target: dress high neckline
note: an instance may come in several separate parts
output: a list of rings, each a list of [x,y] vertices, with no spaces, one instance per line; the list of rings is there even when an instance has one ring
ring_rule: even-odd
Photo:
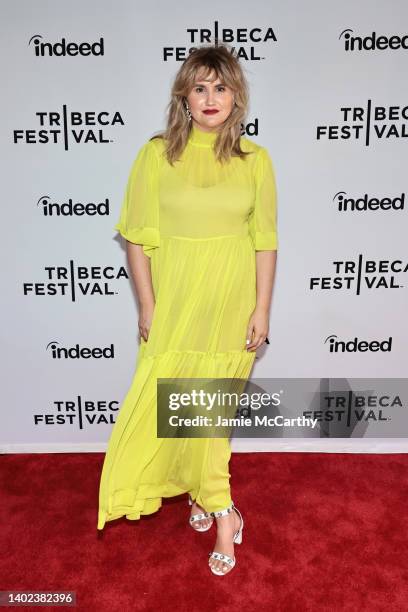
[[[191,128],[190,135],[190,142],[196,145],[201,146],[212,147],[217,137],[218,132],[214,131],[213,132],[209,131],[209,132],[203,130],[197,127],[193,124]]]

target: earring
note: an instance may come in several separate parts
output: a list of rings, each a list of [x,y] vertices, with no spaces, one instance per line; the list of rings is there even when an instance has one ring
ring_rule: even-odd
[[[187,100],[185,100],[185,105],[186,115],[189,122],[191,121],[192,117],[191,111],[190,111]]]

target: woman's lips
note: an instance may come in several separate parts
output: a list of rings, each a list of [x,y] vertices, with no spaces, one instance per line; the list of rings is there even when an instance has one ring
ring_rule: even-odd
[[[215,114],[219,112],[219,111],[215,109],[212,109],[208,110],[204,110],[203,113],[208,114]]]

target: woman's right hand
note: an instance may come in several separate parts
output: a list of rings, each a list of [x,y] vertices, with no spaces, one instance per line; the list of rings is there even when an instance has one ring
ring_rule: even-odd
[[[138,325],[140,336],[147,342],[152,322],[155,305],[154,303],[150,304],[141,306],[139,313],[139,318]]]

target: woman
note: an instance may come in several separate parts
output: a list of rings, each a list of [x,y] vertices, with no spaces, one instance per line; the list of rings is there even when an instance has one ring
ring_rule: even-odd
[[[160,508],[163,498],[188,492],[191,508],[190,525],[198,531],[207,531],[216,522],[218,535],[208,562],[213,573],[225,576],[235,565],[234,544],[242,540],[243,518],[231,500],[228,466],[231,452],[228,438],[157,438],[156,389],[157,378],[248,378],[259,346],[265,341],[268,331],[271,296],[277,254],[276,194],[273,168],[267,149],[240,135],[248,104],[248,87],[239,62],[225,46],[202,46],[192,52],[178,71],[172,88],[167,127],[163,133],[150,139],[140,149],[132,166],[119,220],[115,227],[126,240],[128,258],[139,301],[140,346],[134,378],[120,410],[110,438],[101,476],[98,529],[103,529],[105,522],[124,516],[133,521]]]

